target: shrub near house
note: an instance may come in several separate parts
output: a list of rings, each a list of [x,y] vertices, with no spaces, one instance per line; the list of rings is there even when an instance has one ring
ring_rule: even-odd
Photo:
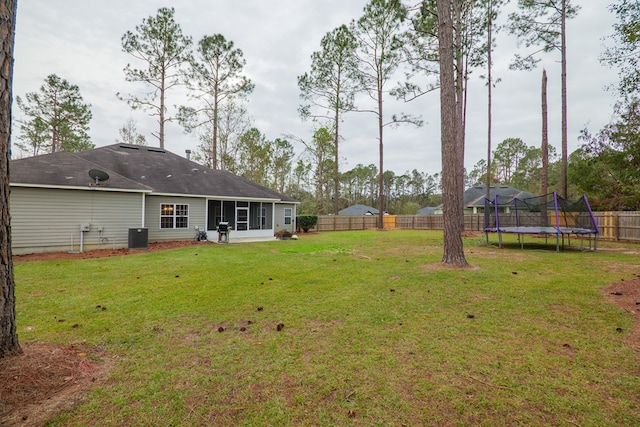
[[[297,223],[299,228],[303,230],[305,233],[316,226],[318,219],[317,215],[299,215],[297,218]]]

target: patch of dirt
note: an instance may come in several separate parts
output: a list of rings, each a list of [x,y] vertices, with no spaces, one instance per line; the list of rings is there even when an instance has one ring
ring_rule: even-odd
[[[82,399],[95,385],[98,381],[105,377],[112,364],[101,350],[81,344],[64,345],[45,343],[29,343],[21,346],[24,354],[0,359],[0,425],[4,427],[23,427],[40,426],[63,411],[71,409],[80,403]]]
[[[451,270],[458,270],[462,271],[467,270],[476,270],[480,268],[479,266],[473,264],[469,264],[465,267],[461,267],[449,264],[442,262],[436,262],[432,263],[427,263],[423,265],[423,266],[426,271]]]
[[[54,252],[38,253],[22,255],[12,255],[13,262],[32,261],[65,260],[83,259],[98,258],[128,255],[161,250],[191,246],[198,246],[212,244],[216,244],[209,242],[202,242],[194,240],[149,243],[147,249],[130,249],[126,248],[116,249],[102,249],[90,250],[82,253]]]
[[[640,274],[636,274],[636,277],[629,279],[624,279],[609,285],[602,290],[604,296],[619,308],[628,312],[632,315],[634,319],[633,330],[629,331],[625,331],[620,328],[616,329],[622,333],[628,333],[627,338],[627,345],[640,354]]]
[[[476,238],[480,237],[483,233],[478,232],[474,231],[463,231],[460,235],[464,238]]]

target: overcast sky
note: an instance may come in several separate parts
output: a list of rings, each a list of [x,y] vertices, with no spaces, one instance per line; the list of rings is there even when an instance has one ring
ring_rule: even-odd
[[[121,36],[163,7],[172,6],[184,34],[192,36],[195,44],[204,35],[222,34],[244,53],[247,74],[256,85],[247,105],[256,127],[271,140],[290,134],[308,140],[312,132],[312,123],[300,121],[297,110],[300,104],[297,77],[310,69],[310,55],[319,49],[321,38],[328,32],[361,16],[366,0],[182,0],[178,2],[115,0],[19,0],[15,48],[14,97],[39,90],[47,75],[55,74],[78,86],[85,102],[91,104],[93,116],[90,133],[95,146],[110,145],[118,140],[118,130],[132,117],[150,145],[158,145],[151,133],[158,130],[155,119],[140,111],[133,111],[114,94],[135,92],[134,86],[124,80],[123,68],[134,59],[121,50]],[[568,48],[569,152],[579,147],[578,133],[587,125],[594,132],[610,121],[614,98],[604,87],[616,83],[616,72],[599,64],[598,57],[604,48],[602,38],[611,34],[614,18],[606,8],[607,1],[583,1],[578,17],[568,22]],[[528,145],[540,146],[540,94],[542,66],[548,70],[550,143],[560,152],[560,58],[557,52],[545,56],[537,69],[529,72],[508,70],[508,66],[517,48],[514,37],[504,33],[499,36],[494,58],[494,76],[501,79],[493,93],[493,148],[506,138],[519,137]],[[419,128],[405,126],[384,131],[385,169],[400,174],[414,169],[431,174],[441,171],[439,97],[436,92],[406,104],[387,99],[385,103],[388,112],[403,112],[421,116],[425,124]],[[346,171],[360,163],[378,165],[377,121],[374,115],[363,113],[351,113],[344,118],[341,171]],[[470,84],[465,164],[469,171],[481,159],[486,158],[487,136],[486,86],[478,77],[484,71],[475,71]],[[165,149],[184,156],[185,149],[195,149],[198,143],[195,137],[184,134],[179,124],[167,125]],[[184,103],[168,92],[168,105]],[[14,107],[14,120],[22,113]]]

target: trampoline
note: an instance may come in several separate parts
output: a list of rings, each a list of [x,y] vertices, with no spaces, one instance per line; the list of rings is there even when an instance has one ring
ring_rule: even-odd
[[[510,199],[496,195],[493,200],[485,199],[485,208],[484,229],[487,244],[489,244],[489,233],[497,233],[498,237],[499,247],[502,247],[502,234],[516,234],[521,247],[524,250],[524,235],[530,235],[544,236],[546,243],[548,236],[555,236],[556,252],[565,246],[565,238],[570,246],[572,236],[580,238],[580,249],[597,250],[597,243],[599,230],[585,194],[575,202],[569,202],[554,192],[544,195],[520,199],[516,198]],[[585,240],[587,244],[585,249]]]

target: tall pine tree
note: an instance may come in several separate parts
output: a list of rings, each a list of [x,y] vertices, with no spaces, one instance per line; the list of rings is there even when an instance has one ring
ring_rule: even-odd
[[[95,146],[90,141],[88,133],[92,115],[89,104],[85,104],[80,93],[79,87],[53,74],[48,76],[38,92],[31,92],[26,94],[25,98],[17,97],[17,104],[27,118],[18,121],[20,132],[18,147],[34,156],[43,153],[51,153],[60,151],[75,152],[91,149]]]
[[[123,70],[127,81],[145,85],[150,89],[147,93],[124,96],[117,94],[119,98],[124,100],[134,109],[142,109],[157,117],[159,127],[156,135],[158,139],[160,148],[164,148],[165,142],[165,125],[172,119],[167,113],[166,99],[167,91],[181,83],[181,78],[184,73],[183,66],[190,60],[191,37],[184,36],[180,27],[174,20],[174,8],[159,8],[157,15],[143,19],[143,23],[135,27],[135,32],[127,31],[121,39],[123,51],[131,55],[143,64],[139,69],[129,63]]]
[[[13,52],[15,32],[16,0],[3,0],[0,4],[0,31],[3,35],[0,61],[1,65],[0,70],[0,288],[0,358],[21,353],[16,330],[15,315],[15,286],[11,248],[10,218],[9,211],[9,148],[11,133],[11,109],[13,65]]]

